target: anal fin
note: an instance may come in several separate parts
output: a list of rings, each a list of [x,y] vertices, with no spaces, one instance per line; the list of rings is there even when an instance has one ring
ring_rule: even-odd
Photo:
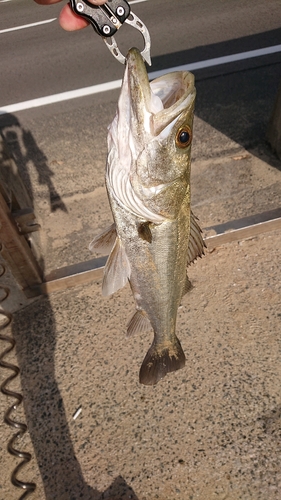
[[[147,331],[151,330],[151,324],[148,318],[144,312],[140,310],[137,310],[130,320],[127,325],[127,335],[128,337],[133,335],[137,333],[140,334],[147,332]]]

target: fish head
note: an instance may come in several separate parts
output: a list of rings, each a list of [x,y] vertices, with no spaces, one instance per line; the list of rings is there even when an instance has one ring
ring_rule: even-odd
[[[190,176],[190,162],[194,105],[196,94],[193,75],[186,71],[179,71],[167,74],[156,79],[150,83],[144,62],[138,49],[132,48],[128,53],[125,72],[116,116],[109,130],[109,151],[107,172],[114,184],[123,183],[122,189],[117,189],[119,197],[123,188],[124,192],[122,202],[130,210],[147,220],[148,216],[141,212],[142,206],[156,215],[155,219],[176,218],[184,199],[189,194]],[[139,211],[134,211],[131,201],[134,197],[134,206],[139,205]]]

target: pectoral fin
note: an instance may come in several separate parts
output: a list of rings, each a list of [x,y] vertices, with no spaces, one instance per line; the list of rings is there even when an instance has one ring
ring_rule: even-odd
[[[138,226],[138,233],[140,238],[148,242],[148,243],[152,243],[152,235],[150,227],[150,223],[151,224],[148,220],[147,222],[141,223]]]
[[[99,253],[107,255],[111,251],[114,244],[117,236],[115,223],[113,223],[113,224],[93,239],[89,246],[90,251]]]
[[[190,231],[188,251],[188,256],[187,265],[188,265],[195,261],[198,257],[202,257],[204,254],[204,247],[206,247],[202,236],[202,232],[193,213],[191,211],[190,222]]]
[[[113,248],[109,256],[105,266],[104,273],[102,288],[102,293],[105,297],[112,294],[126,285],[131,273],[131,269],[130,264],[123,245],[118,237],[117,237]]]

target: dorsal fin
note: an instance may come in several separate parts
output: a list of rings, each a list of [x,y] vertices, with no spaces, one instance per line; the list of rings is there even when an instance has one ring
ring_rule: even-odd
[[[198,257],[202,257],[204,254],[204,247],[206,247],[202,236],[202,232],[193,213],[191,210],[190,221],[190,232],[188,250],[188,256],[187,265],[188,265],[195,261]]]
[[[93,252],[104,254],[109,254],[115,242],[117,235],[115,223],[112,224],[112,225],[107,228],[93,239],[89,246],[89,250]]]
[[[105,266],[104,273],[102,288],[102,293],[105,297],[112,294],[126,285],[131,274],[131,270],[130,263],[126,254],[125,249],[119,237],[117,237],[113,248],[108,258]]]

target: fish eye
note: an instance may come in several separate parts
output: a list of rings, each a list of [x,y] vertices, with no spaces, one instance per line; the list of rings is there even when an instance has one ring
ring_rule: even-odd
[[[185,148],[189,146],[191,142],[192,138],[192,135],[190,127],[186,125],[186,126],[181,127],[178,131],[176,137],[176,145],[181,148]]]

